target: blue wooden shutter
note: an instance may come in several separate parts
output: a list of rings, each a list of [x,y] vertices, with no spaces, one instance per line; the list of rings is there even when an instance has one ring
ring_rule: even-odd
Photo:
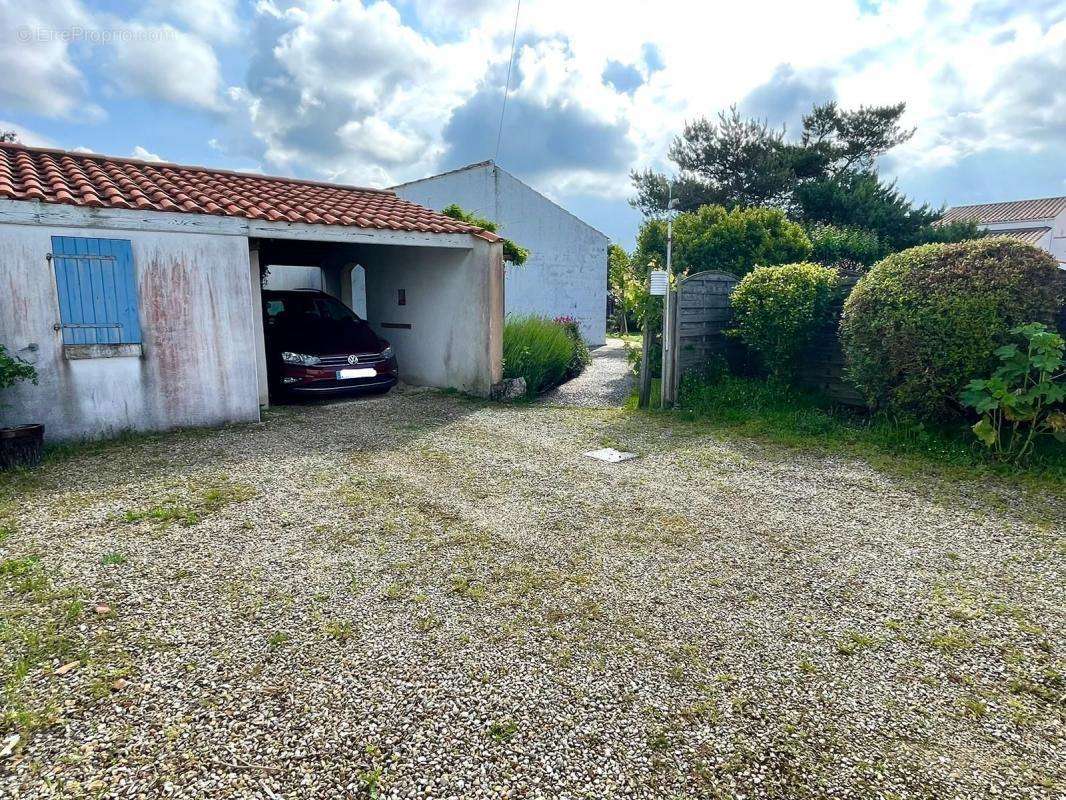
[[[138,311],[138,296],[130,240],[53,236],[52,241],[52,259],[56,277],[64,344],[135,344],[142,342]]]

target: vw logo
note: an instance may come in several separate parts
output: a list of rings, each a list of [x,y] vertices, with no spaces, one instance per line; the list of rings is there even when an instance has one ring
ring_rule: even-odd
[[[358,361],[358,357],[355,355],[349,355],[346,361],[350,364],[356,364]]]

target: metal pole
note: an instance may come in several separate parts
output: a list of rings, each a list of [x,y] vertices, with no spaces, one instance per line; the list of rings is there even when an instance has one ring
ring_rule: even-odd
[[[671,389],[673,382],[673,374],[672,342],[673,332],[671,322],[672,246],[672,210],[674,203],[672,196],[672,183],[669,188],[667,211],[668,229],[666,256],[667,290],[664,298],[661,384],[660,403],[662,408],[668,408],[672,404]]]

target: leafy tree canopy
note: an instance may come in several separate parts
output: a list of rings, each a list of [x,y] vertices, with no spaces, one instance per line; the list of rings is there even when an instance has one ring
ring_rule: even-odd
[[[877,237],[887,253],[929,241],[956,241],[977,235],[974,224],[933,229],[932,225],[943,212],[926,204],[916,206],[891,183],[883,183],[877,174],[876,159],[910,139],[915,131],[901,126],[905,104],[842,109],[834,102],[817,105],[805,116],[798,141],[788,139],[784,128],[774,129],[762,121],[742,117],[735,107],[719,115],[716,121],[701,118],[686,124],[681,136],[676,138],[667,155],[679,170],[671,188],[683,211],[690,211],[708,203],[726,207],[765,206],[783,209],[790,217],[807,225],[824,224],[867,231]],[[671,185],[666,175],[645,169],[631,174],[636,193],[631,203],[649,217],[662,217]]]
[[[442,210],[443,214],[454,219],[476,226],[493,233],[497,233],[497,224],[490,220],[478,216],[472,212],[467,212],[458,205],[453,203]],[[508,238],[503,238],[503,259],[517,266],[524,264],[531,252]]]
[[[694,211],[679,214],[674,223],[673,269],[679,273],[692,273],[708,269],[719,269],[731,272],[741,277],[757,266],[767,266],[803,261],[811,254],[811,243],[801,226],[787,218],[783,211],[773,208],[735,208],[729,211],[719,205],[704,205]],[[633,259],[635,268],[646,276],[648,263],[665,264],[667,231],[667,222],[661,219],[652,219],[645,222],[638,235],[637,246]]]

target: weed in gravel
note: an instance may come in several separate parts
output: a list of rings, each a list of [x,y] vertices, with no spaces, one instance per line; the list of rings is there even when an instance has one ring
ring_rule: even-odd
[[[817,668],[811,660],[805,658],[798,663],[798,667],[801,672],[808,675],[813,675],[818,673]]]
[[[871,636],[855,631],[849,631],[842,639],[837,642],[837,652],[843,655],[852,655],[869,648],[877,644],[877,639]]]
[[[453,575],[451,578],[451,588],[452,592],[465,598],[477,601],[483,600],[488,592],[485,585],[466,575]]]
[[[488,727],[488,732],[491,737],[498,741],[505,741],[511,738],[518,732],[518,724],[509,718],[491,722]]]
[[[267,640],[268,646],[272,649],[278,648],[289,642],[291,638],[288,633],[281,631],[277,631],[270,635]]]
[[[929,644],[943,653],[948,654],[960,652],[969,648],[973,645],[973,641],[968,634],[961,630],[956,628],[951,630],[935,633],[929,638]]]
[[[987,703],[977,697],[966,697],[959,700],[959,704],[967,714],[975,719],[981,719],[987,714],[988,710]]]
[[[115,565],[121,565],[126,563],[128,559],[125,555],[119,552],[111,552],[103,555],[101,559],[101,564],[106,566]]]
[[[417,617],[415,621],[415,628],[421,633],[427,633],[441,626],[442,622],[435,616],[431,614]]]
[[[354,629],[351,623],[346,621],[332,620],[324,624],[322,629],[324,634],[328,637],[342,644],[347,643],[354,635]]]
[[[654,752],[662,752],[668,749],[670,745],[670,741],[666,729],[659,728],[648,733],[648,746]]]
[[[82,665],[92,663],[92,648],[102,647],[105,641],[101,636],[89,640],[82,624],[84,603],[77,588],[57,588],[37,557],[27,556],[0,561],[0,605],[4,610],[0,620],[0,731],[17,730],[26,735],[52,723],[60,711],[59,693],[63,693],[63,705],[70,707],[73,693],[68,689],[61,689],[54,681],[26,680],[50,664],[78,662]]]
[[[358,779],[360,785],[367,793],[369,800],[379,800],[383,773],[382,767],[378,766],[364,771],[359,774]]]

